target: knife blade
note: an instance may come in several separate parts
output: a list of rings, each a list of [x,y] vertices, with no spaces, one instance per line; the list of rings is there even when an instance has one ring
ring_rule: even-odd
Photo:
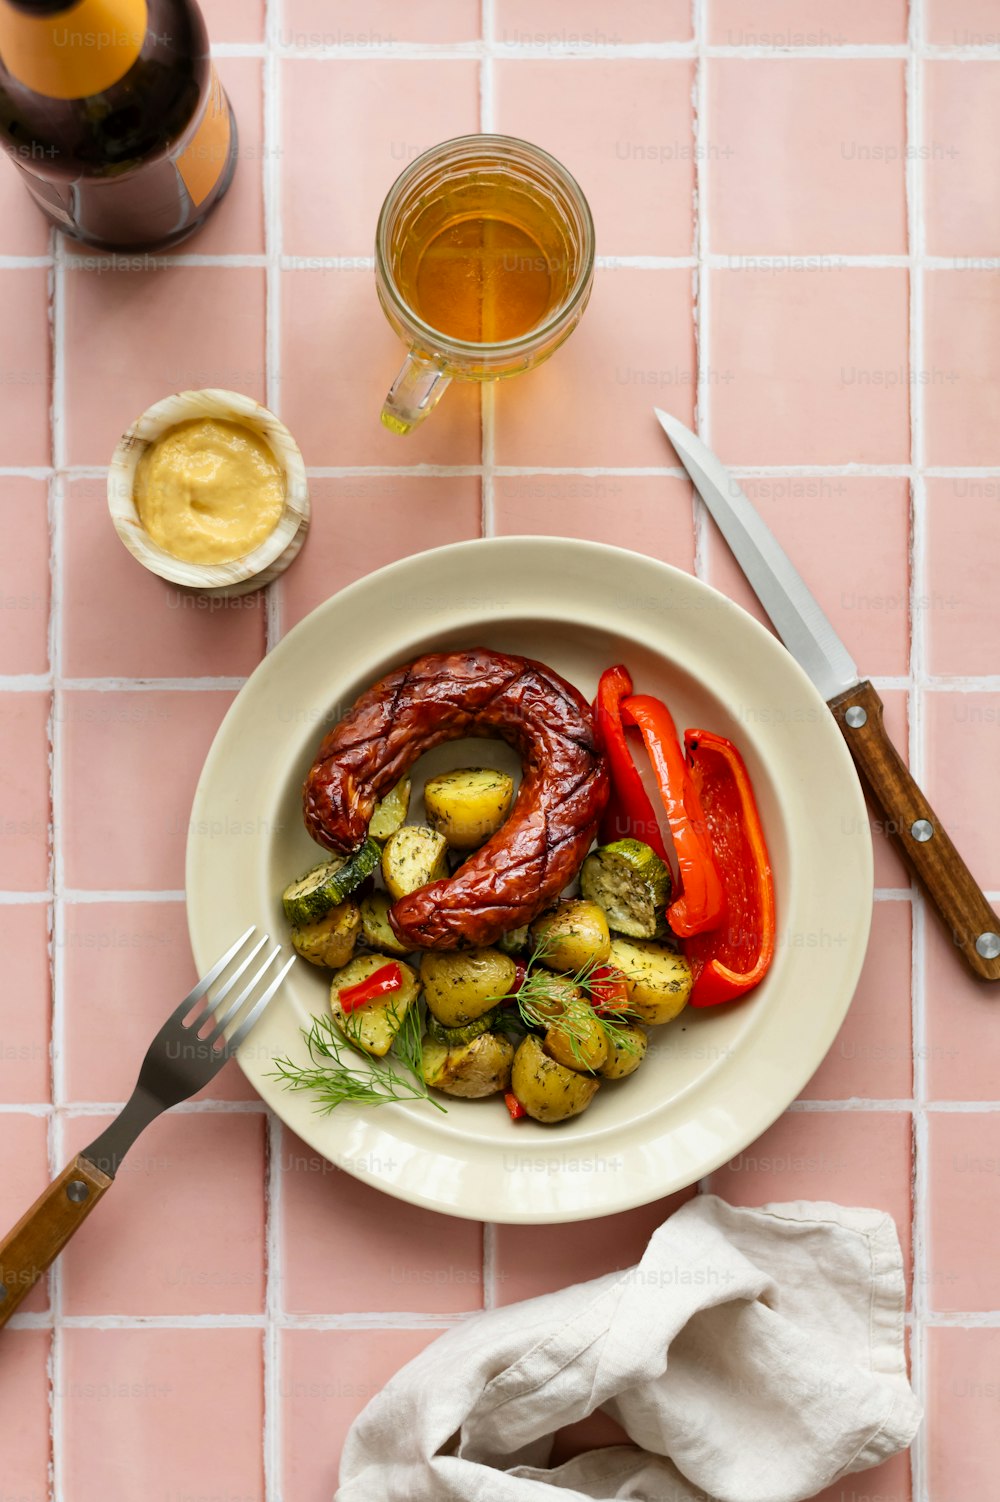
[[[656,417],[785,646],[805,670],[825,700],[843,734],[862,781],[908,864],[917,874],[951,934],[954,945],[977,978],[1000,981],[1000,921],[890,739],[884,726],[882,701],[870,681],[862,678],[849,652],[794,565],[728,470],[697,435],[668,413],[653,408]]]

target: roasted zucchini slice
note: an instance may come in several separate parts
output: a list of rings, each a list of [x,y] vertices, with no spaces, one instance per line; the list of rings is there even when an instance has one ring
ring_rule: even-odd
[[[466,1044],[483,1033],[494,1029],[499,1015],[499,1008],[493,1009],[465,1025],[453,1027],[444,1026],[428,1008],[426,1022],[428,1037],[451,1048]]]
[[[388,913],[393,901],[385,891],[375,891],[363,899],[360,905],[360,916],[363,942],[371,949],[393,956],[402,956],[409,952],[406,946],[398,940],[389,922]]]
[[[368,827],[368,837],[383,842],[399,829],[405,821],[409,806],[411,791],[411,778],[403,777],[376,806]]]
[[[635,839],[624,839],[597,849],[586,858],[581,872],[580,885],[582,896],[603,907],[611,930],[628,937],[652,939],[666,931],[665,911],[670,901],[671,877],[668,867],[648,845]]]
[[[352,958],[362,923],[361,915],[355,903],[345,901],[330,910],[314,923],[292,926],[290,937],[293,947],[302,958],[315,965],[335,969],[342,967]]]
[[[303,926],[319,920],[332,908],[344,901],[377,868],[381,855],[380,847],[372,840],[367,839],[348,857],[334,856],[291,883],[284,891],[282,901],[286,918],[294,925]]]
[[[405,825],[389,837],[381,854],[382,875],[387,889],[394,899],[398,899],[432,882],[448,876],[446,860],[447,844],[442,835],[425,826]]]
[[[496,947],[506,954],[514,956],[520,956],[528,950],[530,943],[530,928],[526,925],[507,931],[496,942]]]
[[[397,961],[402,977],[402,985],[396,991],[375,999],[345,1014],[339,1000],[341,991],[363,982],[389,962],[384,955],[363,955],[356,957],[335,975],[331,987],[330,1005],[333,1019],[346,1038],[359,1049],[375,1057],[384,1057],[388,1052],[410,1006],[414,1004],[419,994],[419,983],[415,971],[405,963]]]
[[[513,799],[513,780],[507,773],[491,768],[462,768],[440,774],[427,782],[424,791],[424,801],[429,824],[445,837],[450,847],[457,850],[474,850],[500,828],[507,816]]]

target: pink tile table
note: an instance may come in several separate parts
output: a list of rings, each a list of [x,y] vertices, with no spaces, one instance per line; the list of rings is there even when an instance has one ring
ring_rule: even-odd
[[[701,576],[758,610],[649,415],[654,401],[701,427],[774,525],[885,698],[893,730],[986,886],[1000,898],[1000,8],[986,0],[831,0],[418,0],[205,0],[222,73],[240,118],[243,157],[231,195],[208,227],[173,255],[127,267],[50,237],[5,166],[0,171],[0,525],[0,936],[6,982],[0,1002],[0,1221],[5,1223],[126,1095],[138,1051],[163,1007],[192,977],[180,890],[191,795],[205,749],[234,694],[266,650],[328,594],[387,561],[468,536],[550,532],[628,544]],[[478,1226],[403,1207],[328,1166],[267,1116],[236,1070],[146,1136],[113,1195],[0,1340],[4,1457],[0,1496],[24,1502],[90,1502],[123,1495],[323,1502],[333,1493],[339,1442],[357,1411],[397,1367],[441,1331],[477,1311],[629,1263],[678,1198],[578,1229]],[[799,1195],[876,1203],[896,1216],[913,1278],[909,1330],[914,1380],[929,1413],[911,1457],[829,1489],[824,1502],[985,1502],[995,1494],[1000,1382],[1000,1001],[964,977],[905,871],[878,833],[874,935],[854,1010],[801,1100],[757,1143],[701,1186],[743,1204]],[[527,135],[564,157],[596,210],[599,261],[592,309],[568,348],[534,375],[499,391],[454,390],[428,427],[403,443],[380,429],[377,410],[399,355],[373,295],[371,245],[376,207],[403,163],[437,138],[482,127]],[[270,401],[297,433],[312,477],[315,522],[304,557],[268,595],[208,612],[137,570],[113,537],[103,507],[105,468],[114,439],[146,403],[182,385],[230,385]],[[594,1426],[563,1437],[560,1456],[609,1432]]]

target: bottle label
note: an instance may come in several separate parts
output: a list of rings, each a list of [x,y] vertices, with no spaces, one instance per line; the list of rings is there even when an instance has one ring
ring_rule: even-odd
[[[176,158],[175,165],[195,206],[200,206],[214,188],[228,161],[231,142],[231,122],[228,101],[213,65],[211,72],[209,94],[202,118],[193,136]]]
[[[62,11],[46,16],[31,16],[0,0],[0,60],[10,75],[37,94],[57,100],[78,99],[98,94],[112,87],[130,70],[140,53],[148,27],[148,0],[79,0]]]

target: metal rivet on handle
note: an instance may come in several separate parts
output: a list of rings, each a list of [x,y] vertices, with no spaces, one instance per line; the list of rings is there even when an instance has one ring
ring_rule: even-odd
[[[991,960],[1000,957],[1000,934],[990,931],[979,934],[975,944],[976,952],[984,959]]]
[[[66,1191],[67,1197],[71,1202],[79,1204],[85,1201],[89,1194],[89,1187],[83,1180],[72,1180],[67,1184]]]
[[[923,819],[919,819],[910,826],[910,834],[917,841],[922,843],[930,840],[934,834],[934,828],[930,821]]]
[[[859,728],[865,725],[868,718],[866,710],[860,705],[852,705],[847,710],[845,716],[846,723],[852,728]]]

